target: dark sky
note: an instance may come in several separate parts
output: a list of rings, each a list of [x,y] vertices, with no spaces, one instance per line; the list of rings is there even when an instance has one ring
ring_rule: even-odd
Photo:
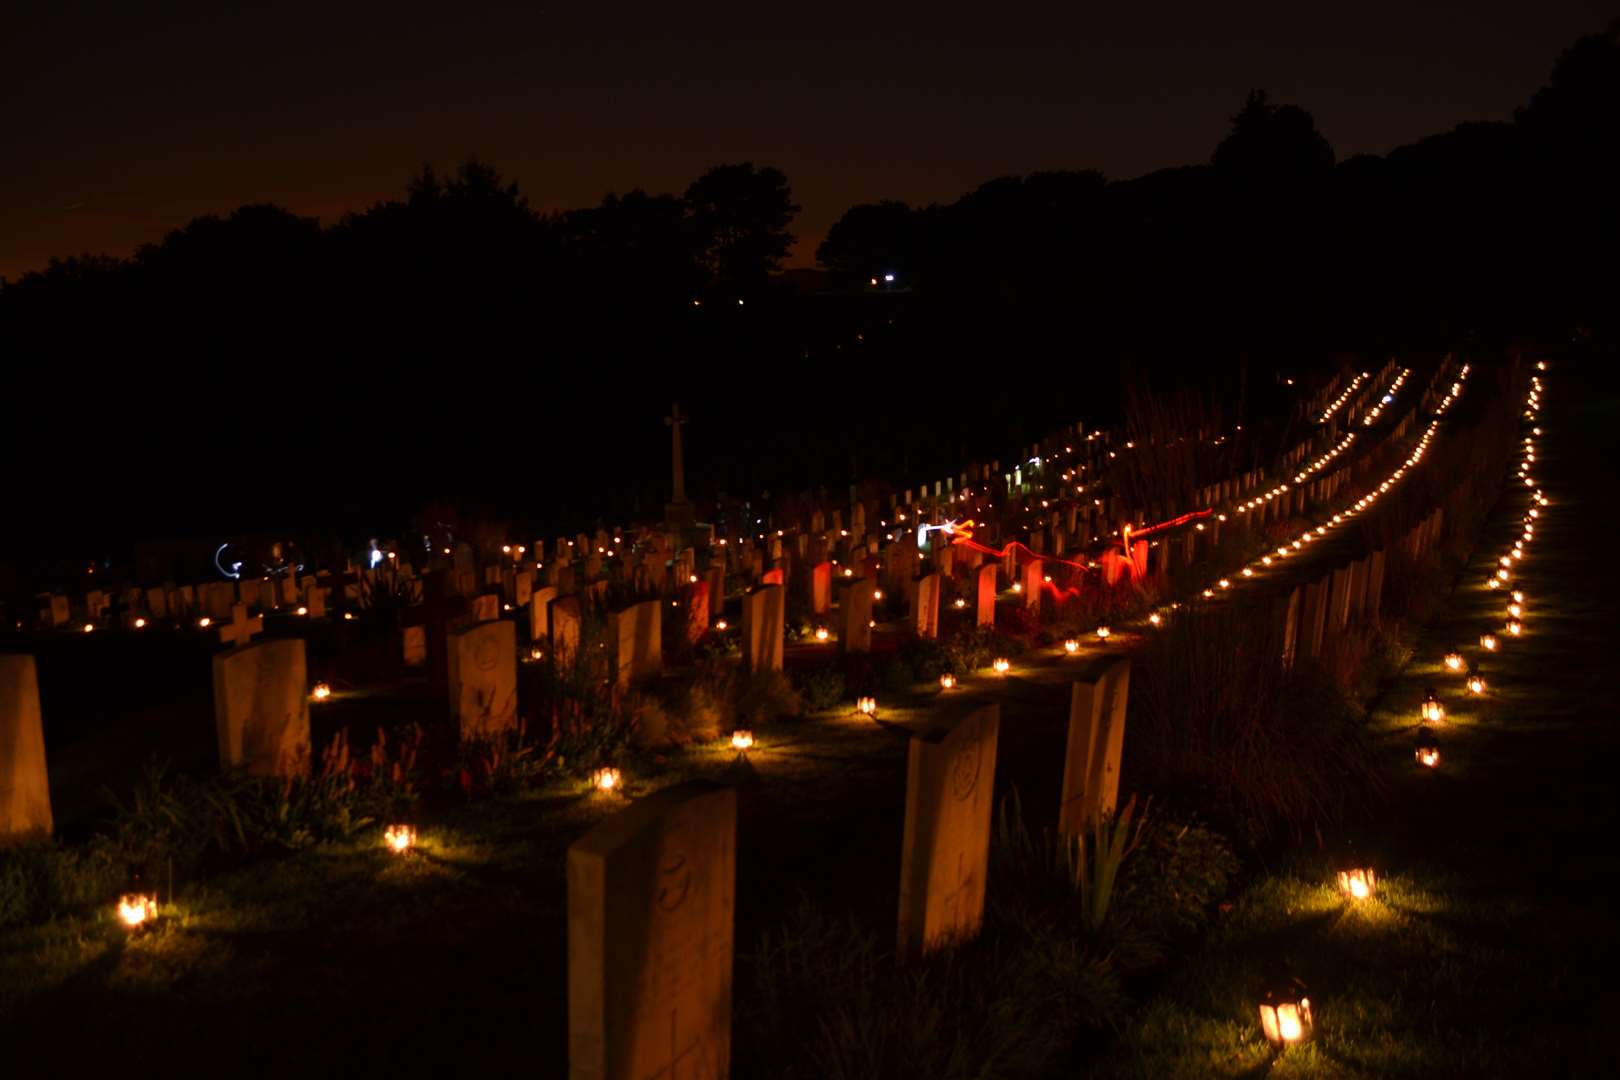
[[[1610,17],[1598,0],[1412,2],[1212,4],[1204,0],[1127,4],[927,4],[617,3],[148,3],[141,0],[10,0],[0,21],[0,276],[13,278],[55,256],[89,250],[124,253],[197,215],[268,200],[327,221],[399,192],[422,160],[449,166],[473,153],[493,163],[545,210],[594,204],[606,190],[678,191],[712,163],[749,159],[784,169],[802,206],[795,264],[808,265],[824,229],[852,203],[891,197],[918,203],[949,200],[992,176],[1039,169],[1098,168],[1114,178],[1206,159],[1251,86],[1310,109],[1340,156],[1388,149],[1467,120],[1506,119],[1544,80],[1560,50]]]

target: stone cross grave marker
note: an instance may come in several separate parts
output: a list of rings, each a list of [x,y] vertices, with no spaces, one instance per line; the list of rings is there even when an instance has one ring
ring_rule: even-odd
[[[779,585],[761,585],[745,594],[743,602],[743,635],[746,661],[750,672],[782,670],[784,655],[785,614],[785,589]]]
[[[1061,832],[1086,835],[1094,822],[1112,813],[1116,804],[1129,689],[1130,661],[1128,656],[1111,661],[1092,681],[1073,683],[1059,822]]]
[[[0,654],[0,846],[16,841],[48,836],[53,828],[36,666],[34,656]]]
[[[230,644],[239,647],[250,645],[252,636],[263,631],[264,625],[263,616],[247,617],[247,604],[239,603],[234,605],[231,610],[231,623],[218,627],[218,633],[221,644]]]
[[[419,626],[424,627],[430,691],[435,698],[445,699],[449,692],[448,634],[451,621],[466,611],[466,599],[450,594],[450,580],[445,571],[434,571],[427,574],[424,581],[424,603],[405,612],[405,626]]]
[[[982,922],[999,724],[999,705],[984,706],[953,722],[943,722],[912,736],[909,743],[906,800],[901,863],[898,943],[900,956],[905,960],[941,946],[976,936]]]
[[[486,741],[516,728],[517,719],[517,688],[515,624],[507,619],[475,623],[452,631],[448,634],[450,703],[463,742]]]
[[[212,656],[212,666],[215,714],[221,765],[225,770],[241,767],[254,776],[294,777],[307,775],[310,753],[310,736],[306,676],[305,646],[302,639],[292,638],[244,645]]]
[[[722,1080],[730,1074],[735,870],[736,794],[731,788],[695,781],[664,788],[607,818],[570,846],[567,857],[569,1080]]]

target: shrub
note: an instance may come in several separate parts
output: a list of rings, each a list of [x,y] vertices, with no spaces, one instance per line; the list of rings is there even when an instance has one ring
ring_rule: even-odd
[[[806,671],[797,678],[797,688],[807,709],[813,712],[831,708],[843,701],[846,693],[846,678],[842,671],[832,665]]]

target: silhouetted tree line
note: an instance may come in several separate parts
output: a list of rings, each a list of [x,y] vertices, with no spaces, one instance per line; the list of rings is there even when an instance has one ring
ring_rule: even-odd
[[[1567,49],[1544,88],[1508,123],[1471,123],[1388,153],[1340,160],[1307,111],[1253,93],[1205,163],[1115,181],[1089,170],[992,179],[951,204],[913,207],[892,200],[850,208],[816,251],[835,289],[815,296],[773,286],[798,208],[782,172],[748,163],[716,166],[678,195],[631,191],[574,211],[540,213],[488,164],[473,159],[444,176],[425,166],[402,195],[327,226],[269,205],[198,219],[128,258],[67,257],[0,290],[0,352],[9,368],[0,428],[23,536],[243,528],[320,518],[374,531],[435,495],[484,501],[524,522],[656,513],[667,494],[665,409],[676,396],[695,419],[688,431],[689,484],[697,496],[842,486],[870,474],[914,481],[1083,417],[1108,421],[1128,371],[1216,387],[1230,415],[1267,416],[1284,396],[1271,370],[1331,362],[1340,351],[1450,344],[1465,334],[1562,336],[1613,328],[1620,226],[1620,23]]]

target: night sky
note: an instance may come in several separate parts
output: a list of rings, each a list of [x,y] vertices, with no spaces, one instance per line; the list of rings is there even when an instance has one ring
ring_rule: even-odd
[[[916,203],[951,200],[992,176],[1042,169],[1096,168],[1115,178],[1206,159],[1251,87],[1310,109],[1340,156],[1380,152],[1469,120],[1505,120],[1545,79],[1561,49],[1606,22],[1605,4],[1583,0],[1360,5],[1157,3],[1105,9],[1083,4],[966,5],[950,14],[925,4],[513,4],[133,3],[123,0],[9,4],[0,41],[0,277],[14,278],[53,257],[88,251],[123,254],[198,215],[267,200],[332,223],[343,213],[398,194],[423,160],[448,168],[473,153],[494,164],[543,210],[592,205],[608,190],[678,191],[713,163],[746,159],[784,169],[802,206],[794,264],[809,265],[825,228],[853,203],[889,197]]]

